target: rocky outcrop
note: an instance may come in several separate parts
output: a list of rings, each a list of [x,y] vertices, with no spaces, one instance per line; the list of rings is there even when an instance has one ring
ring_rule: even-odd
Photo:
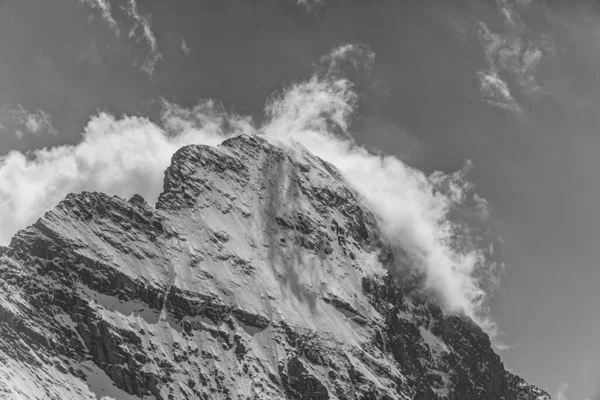
[[[485,333],[466,317],[444,315],[434,301],[413,291],[390,272],[394,257],[385,257],[375,217],[334,168],[298,146],[281,143],[272,144],[259,137],[240,136],[226,141],[218,148],[188,145],[177,152],[165,174],[164,190],[154,209],[138,194],[128,201],[98,193],[72,194],[32,226],[18,233],[7,248],[0,248],[0,398],[47,399],[140,398],[179,399],[550,399],[547,394],[506,371]]]

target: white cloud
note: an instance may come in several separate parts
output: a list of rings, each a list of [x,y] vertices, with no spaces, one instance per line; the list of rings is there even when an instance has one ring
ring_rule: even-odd
[[[233,132],[228,126],[236,126],[236,132],[251,132],[251,128],[244,119],[228,114],[229,124],[224,128],[223,111],[210,109],[210,103],[205,102],[202,106],[196,109],[205,113],[200,117],[183,122],[179,119],[185,114],[182,109],[165,102],[164,128],[144,118],[125,116],[119,119],[104,113],[92,117],[85,129],[80,143],[72,146],[59,146],[48,149],[38,149],[29,154],[13,151],[0,158],[0,243],[6,243],[16,231],[32,223],[45,212],[52,208],[69,193],[87,190],[95,190],[126,197],[138,193],[151,201],[155,200],[162,189],[163,174],[173,153],[183,145],[194,143],[216,145]]]
[[[201,101],[195,106],[191,108],[185,108],[161,98],[162,107],[161,120],[161,124],[171,137],[175,137],[184,138],[191,135],[201,137],[203,144],[213,145],[217,145],[226,137],[243,134],[251,135],[255,133],[251,117],[245,117],[230,113],[226,110],[222,104],[210,99]]]
[[[453,208],[471,200],[482,204],[482,198],[473,199],[473,187],[466,179],[466,170],[450,175],[439,172],[429,177],[419,171],[408,166],[394,156],[377,156],[356,144],[345,134],[357,98],[350,83],[341,78],[332,80],[313,77],[309,81],[291,86],[280,96],[271,100],[265,109],[270,121],[260,130],[267,136],[287,137],[296,140],[315,154],[337,166],[349,182],[370,204],[378,216],[390,244],[405,249],[413,264],[426,275],[426,285],[436,293],[447,312],[465,312],[493,335],[496,327],[489,319],[485,305],[487,297],[486,286],[493,278],[497,266],[486,259],[485,250],[476,247],[473,240],[469,240],[467,230],[463,230],[463,225],[451,219],[450,214]],[[337,134],[332,133],[331,124],[337,127]]]
[[[111,5],[109,0],[79,0],[80,3],[84,4],[88,4],[91,8],[99,10],[102,17],[112,31],[118,36],[120,35],[120,29],[115,19],[113,18]]]
[[[493,105],[521,113],[521,108],[515,99],[509,87],[508,79],[516,90],[525,95],[529,95],[543,92],[543,88],[537,83],[536,76],[537,69],[543,58],[544,52],[547,48],[552,47],[547,38],[533,38],[528,35],[529,30],[517,11],[517,7],[527,7],[531,1],[503,0],[497,0],[496,2],[504,21],[502,32],[492,32],[484,22],[479,22],[477,32],[486,60],[487,68],[478,72],[478,77],[480,84],[480,90],[483,100]]]
[[[305,8],[308,12],[312,12],[316,7],[324,5],[323,4],[323,0],[297,0],[297,4]]]
[[[430,176],[408,166],[394,156],[378,156],[355,144],[349,132],[349,123],[357,98],[349,81],[328,74],[324,77],[314,76],[307,81],[293,85],[269,100],[265,108],[266,122],[255,130],[250,119],[231,114],[215,101],[204,101],[189,110],[163,100],[163,112],[160,124],[138,117],[126,116],[119,118],[103,113],[93,117],[85,128],[81,142],[76,145],[37,150],[29,157],[19,152],[12,152],[0,159],[0,241],[6,242],[15,231],[29,224],[60,201],[67,193],[93,189],[127,198],[138,191],[151,203],[156,200],[161,188],[164,169],[168,166],[172,154],[181,146],[192,143],[215,145],[227,137],[241,133],[255,133],[299,143],[338,168],[348,181],[371,206],[379,219],[387,241],[394,248],[402,248],[416,270],[424,276],[425,284],[440,300],[445,311],[466,313],[493,335],[495,326],[488,318],[485,305],[487,284],[492,280],[495,264],[487,260],[487,248],[480,248],[468,227],[451,216],[454,208],[485,204],[482,198],[474,198],[473,187],[466,178],[470,165],[453,174],[436,173]]]
[[[492,33],[487,27],[485,23],[481,22],[479,33],[488,66],[486,70],[480,71],[476,74],[480,84],[480,93],[483,100],[490,104],[513,111],[520,112],[521,108],[513,97],[510,90],[507,82],[501,78],[499,74],[501,70],[500,66],[505,67],[501,71],[506,71],[508,55],[515,52],[515,43],[507,43],[507,40],[500,35]]]
[[[136,37],[136,33],[139,28],[141,31],[141,37],[147,44],[149,48],[149,52],[145,60],[141,65],[141,69],[149,74],[150,78],[154,76],[154,71],[156,63],[162,59],[162,55],[159,50],[157,40],[151,26],[150,16],[146,15],[141,15],[138,10],[136,0],[128,0],[127,5],[125,9],[129,16],[135,21],[130,31],[129,36],[131,38]]]
[[[519,346],[513,345],[508,345],[504,343],[499,341],[497,339],[493,341],[492,346],[496,351],[501,352],[516,348]]]
[[[181,50],[186,56],[190,54],[191,50],[188,45],[184,37],[182,37],[180,43],[180,48]]]
[[[375,54],[368,46],[358,43],[347,43],[336,48],[328,54],[321,57],[321,62],[327,69],[328,74],[344,74],[348,68],[360,71],[370,72],[375,60]]]
[[[151,16],[140,14],[136,0],[126,0],[124,5],[120,7],[125,13],[131,23],[129,30],[128,39],[134,39],[141,40],[146,43],[148,50],[148,54],[140,66],[140,69],[148,74],[152,79],[156,64],[164,58],[159,49],[158,42],[151,24]],[[89,5],[91,8],[99,11],[103,19],[116,36],[120,36],[121,28],[113,16],[110,0],[78,0],[80,3]],[[182,38],[182,50],[187,55],[189,49]],[[125,25],[125,20],[120,22]]]
[[[506,82],[501,79],[496,72],[485,72],[481,71],[477,73],[480,85],[480,93],[484,101],[490,104],[503,108],[519,112],[522,110],[514,99]]]
[[[23,139],[26,134],[30,134],[39,135],[44,133],[54,135],[57,133],[51,122],[51,118],[49,114],[42,110],[28,111],[20,105],[15,108],[5,107],[0,110],[0,128],[4,130],[13,129],[14,133],[19,139]]]
[[[556,400],[568,400],[566,394],[567,390],[569,386],[567,383],[562,383],[553,398]]]

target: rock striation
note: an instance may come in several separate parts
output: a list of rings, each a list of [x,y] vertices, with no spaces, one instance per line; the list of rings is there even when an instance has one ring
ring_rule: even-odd
[[[335,168],[300,147],[255,136],[240,136],[227,140],[217,148],[193,145],[178,150],[165,174],[164,190],[153,208],[138,194],[128,201],[100,193],[70,194],[53,210],[14,237],[8,247],[0,248],[0,399],[337,399],[341,400],[376,399],[463,399],[547,400],[549,395],[505,370],[487,335],[467,317],[444,315],[434,301],[403,284],[390,272],[394,257],[388,256],[374,216]]]

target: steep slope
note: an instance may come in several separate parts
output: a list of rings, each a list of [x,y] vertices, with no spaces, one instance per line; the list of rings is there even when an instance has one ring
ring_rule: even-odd
[[[0,399],[90,399],[94,398],[223,399],[550,399],[547,394],[506,371],[484,332],[467,318],[444,316],[437,305],[394,281],[389,271],[392,260],[386,254],[373,215],[334,168],[298,146],[241,135],[224,142],[220,147],[188,146],[178,150],[165,174],[164,190],[154,209],[137,195],[128,201],[98,193],[72,194],[32,226],[18,233],[7,248],[0,249]]]

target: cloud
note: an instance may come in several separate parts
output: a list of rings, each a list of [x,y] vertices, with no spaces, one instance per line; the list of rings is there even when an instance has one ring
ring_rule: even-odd
[[[156,64],[164,58],[160,52],[157,39],[151,24],[151,16],[140,14],[136,0],[126,0],[120,8],[125,14],[124,21],[121,21],[121,25],[125,25],[130,22],[128,38],[144,42],[148,48],[148,53],[139,68],[148,74],[151,78],[154,77],[154,72]],[[113,16],[110,0],[78,0],[80,3],[89,5],[91,8],[99,11],[102,18],[118,38],[121,34],[121,28],[118,22]],[[189,49],[185,43],[184,39],[182,39],[182,50],[187,56]]]
[[[251,118],[241,116],[228,112],[222,104],[210,99],[200,101],[198,104],[191,108],[185,108],[161,98],[161,124],[171,137],[184,137],[192,135],[196,137],[202,138],[202,143],[215,146],[227,137],[243,134],[251,135],[255,133],[255,129]]]
[[[141,15],[138,10],[136,0],[128,0],[125,10],[130,17],[134,20],[134,23],[130,30],[129,35],[130,38],[136,37],[136,34],[139,28],[141,31],[141,38],[145,41],[149,48],[149,52],[145,60],[141,65],[141,69],[147,73],[152,78],[154,75],[155,64],[163,58],[159,50],[157,40],[151,26],[150,16],[146,15]]]
[[[184,37],[182,37],[180,43],[180,48],[181,50],[186,56],[190,54],[191,50],[188,45]]]
[[[351,83],[342,78],[320,78],[315,76],[308,81],[291,86],[280,95],[270,100],[265,111],[269,122],[260,129],[263,135],[289,138],[299,142],[313,153],[338,167],[351,185],[371,204],[391,245],[403,249],[413,266],[426,275],[425,285],[436,293],[446,311],[464,313],[471,317],[489,332],[494,334],[496,325],[489,319],[486,305],[488,284],[495,281],[496,264],[488,260],[486,250],[478,247],[465,225],[451,218],[452,211],[458,207],[474,201],[481,208],[484,200],[480,197],[474,198],[473,187],[467,180],[468,170],[472,167],[467,163],[465,169],[453,174],[435,173],[430,176],[408,166],[394,156],[379,156],[356,144],[348,134],[349,121],[357,99]]]
[[[305,8],[308,12],[312,12],[318,7],[323,5],[323,0],[297,0],[297,4]]]
[[[20,105],[15,108],[5,107],[0,110],[0,125],[3,130],[13,130],[15,135],[20,139],[24,138],[26,134],[30,134],[39,135],[45,133],[45,134],[56,135],[56,131],[51,122],[51,118],[49,114],[42,110],[28,111]]]
[[[521,94],[526,96],[545,92],[536,79],[536,73],[545,52],[553,46],[546,38],[530,35],[529,30],[517,11],[517,7],[527,7],[532,2],[520,0],[497,0],[496,2],[502,16],[503,28],[502,32],[492,32],[484,21],[479,22],[476,32],[483,50],[487,66],[486,69],[478,71],[477,75],[480,85],[480,93],[484,101],[496,106],[517,112],[522,111],[511,90],[510,85]]]
[[[99,10],[103,20],[106,22],[110,29],[114,32],[116,36],[120,36],[120,29],[115,19],[113,18],[111,5],[109,0],[77,0],[83,4],[88,4],[91,8]]]
[[[477,75],[480,85],[480,93],[484,101],[498,107],[517,112],[521,112],[521,109],[513,97],[507,83],[498,76],[497,72],[489,71],[485,72],[480,70]]]
[[[566,392],[568,389],[569,385],[566,383],[562,383],[556,393],[554,397],[555,400],[567,400]]]
[[[484,51],[488,65],[486,70],[478,71],[477,75],[480,85],[480,93],[483,100],[490,104],[509,110],[520,112],[521,108],[513,97],[507,82],[500,77],[501,70],[500,66],[505,66],[508,55],[516,53],[515,43],[507,45],[507,40],[500,35],[492,33],[488,28],[485,23],[481,22],[479,35]],[[500,63],[497,59],[500,58]]]
[[[461,170],[451,174],[439,172],[429,175],[410,167],[394,156],[376,155],[355,143],[351,135],[350,121],[357,102],[357,96],[350,81],[337,74],[316,74],[307,80],[288,87],[268,100],[265,109],[265,123],[255,128],[251,119],[230,113],[218,102],[207,100],[187,109],[162,99],[162,117],[158,123],[141,117],[125,116],[119,118],[103,113],[92,117],[84,131],[81,142],[75,145],[36,150],[30,156],[14,151],[0,159],[0,241],[5,243],[16,230],[25,227],[64,198],[67,193],[85,190],[97,190],[127,198],[138,191],[151,203],[156,200],[161,189],[163,174],[172,154],[181,146],[192,143],[216,145],[225,138],[242,133],[262,135],[291,143],[298,143],[337,167],[351,186],[368,202],[380,222],[385,239],[391,248],[398,250],[398,263],[409,261],[412,269],[424,278],[424,286],[439,299],[444,311],[467,314],[493,335],[495,326],[488,317],[486,305],[489,283],[493,281],[496,265],[489,260],[489,246],[480,246],[473,229],[460,220],[457,209],[472,209],[472,213],[478,213],[480,208],[490,210],[483,198],[475,197],[473,185],[468,181],[468,172],[474,167],[468,161]],[[341,57],[354,57],[356,53],[336,49],[324,60],[353,61]],[[396,268],[406,268],[397,263]]]
[[[501,352],[516,348],[519,346],[515,345],[508,345],[499,341],[496,338],[492,344],[492,346],[496,351]]]
[[[194,143],[215,145],[234,132],[251,132],[252,128],[247,124],[247,120],[226,112],[213,102],[203,102],[201,106],[186,111],[165,101],[162,122],[166,128],[140,117],[128,116],[117,118],[103,112],[91,118],[83,133],[82,139],[78,144],[35,150],[27,154],[13,151],[0,158],[0,243],[7,243],[13,233],[30,224],[53,207],[69,193],[87,190],[95,190],[126,197],[139,193],[151,201],[156,200],[161,190],[164,170],[168,167],[172,154],[182,146]],[[190,118],[184,122],[181,118],[195,111],[202,112],[201,116]],[[223,117],[230,121],[225,124]]]
[[[365,73],[369,73],[375,61],[375,53],[366,45],[359,43],[347,43],[336,48],[329,53],[321,57],[321,62],[329,75],[336,75],[348,73],[349,69]]]

